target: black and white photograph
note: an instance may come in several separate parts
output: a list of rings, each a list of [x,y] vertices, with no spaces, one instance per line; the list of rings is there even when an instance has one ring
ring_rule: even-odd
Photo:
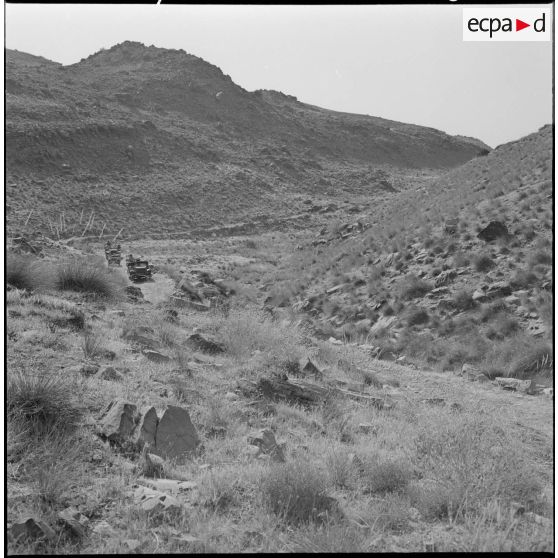
[[[554,555],[554,4],[406,3],[342,5],[185,4],[135,3],[4,3],[4,536],[6,555],[301,553],[525,553]]]

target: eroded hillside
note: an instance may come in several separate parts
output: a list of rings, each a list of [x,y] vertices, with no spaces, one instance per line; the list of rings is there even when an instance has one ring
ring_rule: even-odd
[[[246,92],[216,67],[183,51],[175,51],[126,42],[67,66],[14,51],[6,52],[6,135],[8,228],[20,228],[32,208],[37,209],[30,222],[36,230],[66,237],[83,233],[83,214],[95,216],[89,232],[99,234],[104,224],[106,233],[141,234],[185,231],[200,227],[243,221],[271,214],[287,216],[293,213],[294,194],[336,197],[343,191],[366,194],[371,199],[384,188],[376,173],[380,171],[397,181],[402,169],[451,168],[490,150],[475,140],[450,136],[434,129],[395,122],[376,117],[335,112],[298,102],[295,98],[272,91]]]

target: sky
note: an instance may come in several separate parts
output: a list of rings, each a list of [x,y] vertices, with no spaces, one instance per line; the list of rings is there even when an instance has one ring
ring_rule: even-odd
[[[552,42],[464,42],[462,38],[462,7],[458,5],[316,6],[185,5],[181,6],[149,5],[71,5],[9,4],[5,6],[6,47],[41,56],[65,64],[74,63],[100,50],[128,40],[166,48],[183,49],[219,67],[239,85],[248,90],[273,89],[295,96],[301,101],[329,109],[375,116],[436,128],[449,133],[476,137],[493,147],[531,133],[552,120]]]

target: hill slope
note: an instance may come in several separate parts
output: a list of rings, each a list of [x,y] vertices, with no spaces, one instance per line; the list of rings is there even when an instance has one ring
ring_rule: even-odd
[[[488,376],[501,375],[529,376],[543,370],[548,377],[552,366],[553,307],[552,238],[552,167],[553,129],[546,125],[536,133],[499,147],[487,156],[469,162],[423,187],[392,194],[361,218],[361,225],[335,223],[306,244],[270,281],[270,306],[292,304],[307,313],[314,326],[326,340],[329,336],[373,345],[377,354],[391,359],[401,355],[423,364],[436,364],[443,369],[459,370],[464,363],[479,363]],[[477,235],[493,221],[508,232],[488,241]]]
[[[95,212],[93,232],[99,232],[103,223],[110,234],[125,226],[128,232],[175,231],[239,220],[267,210],[274,214],[292,212],[291,193],[336,194],[342,188],[354,188],[370,195],[383,187],[374,179],[376,168],[396,176],[401,169],[454,167],[490,150],[474,139],[454,137],[430,128],[404,124],[375,117],[334,112],[298,102],[294,97],[271,91],[246,92],[213,65],[187,53],[126,42],[93,55],[69,67],[15,51],[6,51],[6,141],[8,214],[10,227],[21,225],[31,208],[38,210],[30,222],[37,230],[50,230],[63,211],[65,233],[85,213]]]

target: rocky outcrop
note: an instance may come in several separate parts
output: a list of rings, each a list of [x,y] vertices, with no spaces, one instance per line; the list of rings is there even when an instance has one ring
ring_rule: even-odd
[[[498,239],[499,238],[507,238],[509,234],[507,227],[503,223],[499,221],[492,221],[476,235],[478,238],[486,242],[490,242]]]

